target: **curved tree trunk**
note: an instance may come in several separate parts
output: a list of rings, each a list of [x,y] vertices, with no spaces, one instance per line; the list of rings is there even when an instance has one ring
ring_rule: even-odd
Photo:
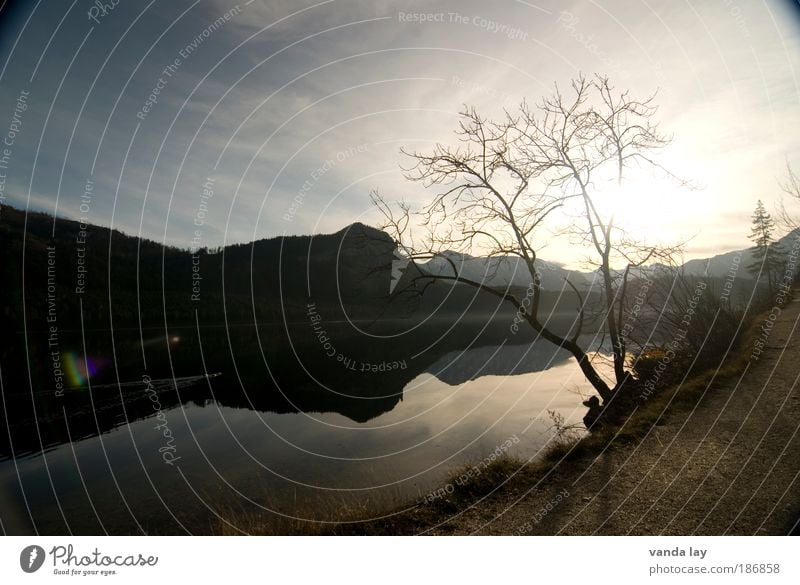
[[[614,290],[611,275],[610,267],[606,258],[604,258],[602,269],[605,291],[604,295],[606,304],[606,324],[612,344],[614,372],[617,385],[622,382],[625,376],[624,363],[624,353],[616,319],[614,313]]]
[[[565,338],[553,332],[539,322],[535,315],[525,311],[518,299],[507,292],[497,290],[483,283],[460,277],[457,274],[453,276],[439,275],[423,275],[415,278],[414,283],[418,279],[445,280],[464,283],[498,297],[510,303],[516,308],[523,311],[524,316],[528,323],[548,341],[559,347],[563,348],[570,352],[576,360],[584,375],[605,403],[611,398],[613,391],[602,378],[592,364],[588,355],[574,340]]]
[[[577,343],[559,336],[546,328],[536,321],[529,319],[530,324],[547,340],[556,345],[562,347],[571,353],[577,361],[584,375],[605,402],[611,398],[612,391],[591,363],[588,355]]]

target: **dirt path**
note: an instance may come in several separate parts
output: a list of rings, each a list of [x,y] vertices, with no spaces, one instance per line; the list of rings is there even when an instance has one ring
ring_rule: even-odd
[[[557,465],[547,482],[524,490],[502,489],[458,516],[424,532],[446,534],[678,534],[784,534],[797,531],[800,514],[800,297],[796,295],[779,316],[759,360],[752,363],[741,377],[711,386],[693,411],[666,416],[663,425],[654,426],[640,444],[619,446],[596,457]]]

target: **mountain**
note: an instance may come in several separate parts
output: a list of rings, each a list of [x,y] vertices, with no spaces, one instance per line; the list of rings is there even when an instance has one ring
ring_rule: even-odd
[[[442,254],[447,258],[438,257],[418,265],[423,274],[452,276],[454,264],[459,275],[467,279],[483,283],[496,288],[517,287],[523,288],[529,286],[530,278],[523,260],[513,256],[508,256],[488,258],[476,257],[456,252],[449,251]],[[753,275],[745,269],[755,260],[755,253],[749,248],[722,253],[709,258],[695,259],[688,261],[681,266],[686,275],[735,280],[746,288],[752,288]],[[536,259],[536,267],[542,279],[542,288],[547,291],[561,291],[565,286],[565,279],[569,279],[579,289],[584,290],[597,285],[596,273],[568,270],[556,263]],[[779,239],[776,243],[786,252],[790,251],[800,235],[800,228]],[[640,274],[635,270],[630,274],[635,277]]]
[[[518,287],[526,288],[531,282],[530,275],[523,259],[513,256],[482,258],[454,252],[444,252],[445,258],[437,257],[419,265],[420,271],[435,276],[444,275],[453,276],[453,264],[461,277],[486,284],[495,288]],[[586,289],[592,284],[594,274],[590,273],[568,270],[555,263],[536,259],[535,266],[540,275],[543,289],[549,291],[560,291],[566,287],[566,278],[580,289]]]
[[[0,226],[0,275],[4,284],[0,302],[0,314],[22,323],[22,291],[31,296],[27,306],[27,319],[42,322],[48,305],[43,300],[50,285],[58,311],[58,319],[79,326],[78,304],[82,300],[87,319],[114,308],[117,320],[135,319],[137,324],[163,324],[165,309],[173,321],[193,323],[195,311],[202,315],[216,310],[221,321],[225,311],[228,319],[281,318],[286,311],[304,307],[308,300],[338,305],[360,307],[385,300],[389,292],[389,275],[394,244],[388,234],[358,223],[328,235],[277,237],[228,246],[219,251],[178,249],[100,226],[84,225],[74,221],[2,206]]]
[[[750,248],[745,248],[724,253],[707,258],[691,260],[683,264],[683,269],[686,274],[696,276],[706,276],[720,278],[735,277],[736,279],[753,280],[753,276],[745,269],[755,261],[755,252]],[[800,236],[800,228],[782,237],[776,242],[781,249],[787,253],[792,250],[794,244]]]
[[[192,401],[274,412],[335,412],[361,423],[397,406],[405,386],[443,355],[465,347],[531,343],[536,336],[530,327],[510,335],[514,312],[507,302],[470,287],[438,283],[426,289],[425,295],[389,296],[395,244],[386,233],[357,222],[333,234],[269,238],[216,250],[184,250],[102,227],[1,206],[0,217],[0,327],[3,332],[0,359],[4,401],[0,402],[0,419],[13,422],[15,447],[0,437],[0,459],[14,452],[35,452],[73,437],[99,434],[135,418],[153,416],[152,398],[147,395],[145,379],[162,381],[158,397],[163,409]],[[568,332],[574,317],[574,298],[568,309],[552,319],[552,325]],[[557,294],[543,295],[543,310],[556,310],[560,301]]]
[[[213,250],[183,250],[106,228],[2,206],[0,212],[0,325],[5,335],[0,351],[5,403],[0,405],[0,419],[11,417],[32,432],[25,449],[39,449],[41,424],[47,424],[45,435],[55,441],[65,433],[65,414],[86,433],[103,432],[128,416],[147,416],[149,405],[140,385],[144,374],[154,380],[203,380],[206,374],[215,375],[213,383],[173,388],[161,398],[165,406],[212,400],[224,405],[274,412],[336,412],[361,423],[397,406],[406,384],[422,371],[434,371],[441,379],[454,384],[479,375],[535,370],[542,365],[532,360],[488,360],[482,347],[504,344],[521,348],[507,355],[520,357],[537,336],[530,327],[511,328],[516,313],[508,302],[472,287],[441,280],[422,289],[409,287],[417,276],[452,274],[452,262],[464,277],[499,288],[509,288],[521,299],[531,279],[519,258],[481,258],[455,252],[403,270],[392,296],[392,276],[398,277],[394,241],[384,232],[357,222],[331,234],[269,238]],[[565,284],[565,279],[586,292],[587,302],[598,303],[599,293],[594,273],[568,270],[552,262],[536,261],[543,288],[541,310],[551,326],[565,336],[575,327],[576,298]],[[738,252],[733,252],[704,261],[688,261],[686,270],[725,276]],[[449,369],[441,367],[446,355],[474,348]],[[107,413],[101,425],[92,415],[92,402]],[[584,333],[591,335],[603,324],[586,321]],[[740,276],[749,255],[742,251]],[[90,379],[96,391],[84,392]]]

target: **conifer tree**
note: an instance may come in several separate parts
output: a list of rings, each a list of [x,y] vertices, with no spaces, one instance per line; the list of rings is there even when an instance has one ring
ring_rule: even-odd
[[[754,253],[752,262],[747,266],[747,270],[756,276],[758,281],[765,276],[769,285],[770,296],[774,295],[776,282],[776,275],[781,271],[783,264],[783,254],[779,244],[772,239],[775,228],[775,222],[765,208],[763,202],[759,199],[752,217],[752,226],[749,238],[754,244],[751,249]]]

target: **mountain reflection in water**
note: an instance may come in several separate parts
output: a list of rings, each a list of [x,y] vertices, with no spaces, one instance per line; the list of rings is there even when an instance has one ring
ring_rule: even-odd
[[[15,451],[17,458],[0,463],[0,484],[16,515],[18,531],[63,532],[202,532],[230,502],[321,521],[318,504],[298,506],[298,501],[343,500],[403,501],[423,494],[455,467],[484,456],[513,435],[519,438],[511,454],[533,458],[550,438],[548,409],[562,413],[569,422],[578,422],[583,413],[578,394],[591,390],[569,355],[542,342],[512,346],[506,344],[405,357],[407,367],[384,372],[354,372],[332,361],[319,361],[310,350],[303,353],[304,368],[273,367],[261,378],[241,368],[212,375],[133,381],[66,392],[60,416],[57,409],[37,408],[39,425],[28,419],[11,426],[12,445],[6,446],[5,457]]]

